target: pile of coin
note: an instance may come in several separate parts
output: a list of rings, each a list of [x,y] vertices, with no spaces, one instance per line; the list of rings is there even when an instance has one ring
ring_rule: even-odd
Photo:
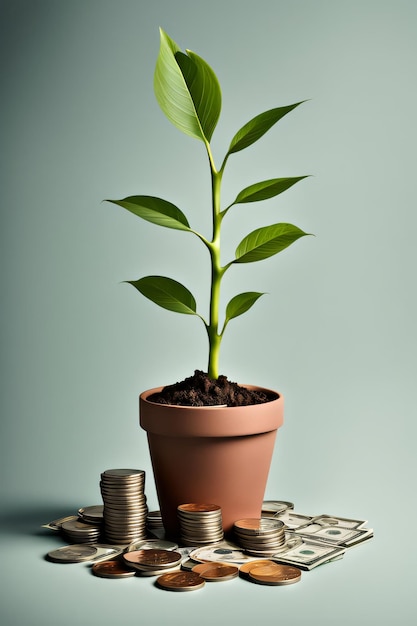
[[[182,504],[177,507],[177,513],[180,526],[180,537],[182,545],[187,546],[205,545],[219,542],[223,540],[224,534],[222,524],[222,518],[221,507],[215,504],[186,503],[188,504]]]
[[[112,544],[131,544],[134,540],[146,539],[146,519],[148,511],[144,492],[145,474],[144,470],[130,469],[113,469],[104,471],[101,475],[100,487],[104,505],[103,511],[104,531],[107,541]]]
[[[173,550],[159,549],[154,549],[142,549],[134,551],[130,551],[123,553],[123,559],[126,565],[136,570],[139,575],[146,576],[156,576],[173,570],[179,569],[183,556],[178,552]]]
[[[272,518],[264,518],[254,518],[242,519],[235,522],[233,528],[235,537],[238,544],[249,554],[255,556],[273,556],[277,550],[285,544],[285,526],[282,521]]]
[[[164,529],[161,513],[158,509],[157,511],[152,511],[148,512],[146,522],[146,527],[150,534],[158,534],[158,531],[163,531]]]
[[[69,520],[62,523],[61,531],[66,540],[71,544],[83,544],[81,543],[91,544],[95,543],[99,540],[102,533],[102,524],[85,523],[79,519]]]

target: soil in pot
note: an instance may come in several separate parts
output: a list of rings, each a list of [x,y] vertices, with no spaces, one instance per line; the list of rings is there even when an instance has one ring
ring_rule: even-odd
[[[232,407],[260,404],[276,399],[277,395],[272,395],[260,390],[248,389],[228,380],[226,376],[221,375],[215,380],[210,379],[207,374],[199,370],[195,370],[194,375],[174,384],[166,386],[161,391],[150,396],[147,400],[161,404],[167,404],[183,406],[209,406],[224,405]]]

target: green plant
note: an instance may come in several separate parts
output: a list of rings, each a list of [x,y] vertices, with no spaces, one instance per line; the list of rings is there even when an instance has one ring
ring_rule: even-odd
[[[234,136],[220,168],[216,168],[210,142],[221,112],[221,89],[217,78],[211,67],[198,55],[188,50],[184,54],[177,44],[160,28],[160,48],[154,75],[154,89],[157,100],[166,117],[181,131],[203,142],[207,152],[211,175],[213,237],[209,239],[191,228],[185,215],[176,205],[157,197],[140,195],[109,201],[154,224],[192,233],[201,240],[209,252],[211,261],[211,285],[209,318],[207,322],[198,312],[195,299],[187,288],[173,279],[161,276],[147,276],[135,281],[128,281],[142,294],[163,308],[179,313],[197,315],[203,322],[207,332],[209,344],[208,375],[213,379],[218,378],[220,345],[229,321],[248,311],[264,293],[258,292],[245,292],[235,296],[227,304],[224,322],[220,330],[219,309],[221,281],[227,270],[233,265],[262,260],[279,253],[301,237],[308,234],[292,224],[280,223],[259,228],[247,235],[239,244],[235,253],[235,258],[225,265],[221,266],[221,223],[233,205],[269,199],[287,190],[306,176],[270,179],[253,184],[243,189],[229,206],[221,209],[221,184],[226,165],[230,156],[250,146],[265,134],[277,122],[301,103],[275,108],[264,112],[250,120]]]

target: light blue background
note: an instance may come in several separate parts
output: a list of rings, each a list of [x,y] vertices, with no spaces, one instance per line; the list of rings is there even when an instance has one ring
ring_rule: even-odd
[[[416,613],[413,539],[415,519],[416,260],[416,109],[417,4],[412,0],[179,1],[92,0],[1,1],[2,122],[1,247],[2,322],[1,463],[4,536],[2,551],[1,619],[4,626],[135,623],[166,624],[279,622],[293,625],[410,624]],[[208,261],[196,238],[150,225],[101,200],[139,193],[162,196],[181,207],[195,227],[209,234],[208,171],[202,143],[183,135],[167,122],[154,99],[152,83],[161,26],[183,47],[199,52],[215,69],[223,89],[223,113],[212,145],[219,163],[234,133],[254,115],[273,107],[309,99],[248,150],[231,158],[223,189],[225,203],[247,184],[276,176],[313,175],[276,200],[234,208],[225,222],[225,261],[246,232],[269,223],[288,220],[316,236],[303,239],[276,258],[232,269],[225,283],[224,302],[244,289],[268,292],[248,314],[231,323],[223,345],[221,369],[230,379],[279,389],[286,397],[286,421],[279,433],[265,498],[291,500],[300,514],[328,514],[367,519],[376,532],[373,540],[348,552],[343,560],[304,574],[300,584],[276,589],[235,581],[191,594],[163,594],[148,580],[108,581],[92,577],[83,565],[53,566],[42,557],[60,543],[39,525],[100,501],[99,474],[110,467],[138,467],[146,470],[149,507],[157,508],[145,434],[138,426],[138,393],[147,388],[176,381],[206,366],[206,340],[199,319],[175,315],[154,306],[121,281],[159,272],[182,281],[193,291],[204,314],[207,303]]]

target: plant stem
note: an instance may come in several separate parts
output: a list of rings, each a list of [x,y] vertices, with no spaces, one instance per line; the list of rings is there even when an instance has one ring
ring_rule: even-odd
[[[210,304],[210,312],[209,323],[206,328],[208,333],[209,345],[208,374],[211,379],[217,379],[219,375],[219,358],[222,335],[219,331],[219,320],[220,286],[224,270],[221,266],[220,251],[220,231],[222,216],[221,218],[220,206],[222,171],[218,172],[215,167],[209,145],[207,145],[207,150],[210,162],[212,185],[212,206],[213,228],[213,237],[209,247],[211,262],[211,281]]]

